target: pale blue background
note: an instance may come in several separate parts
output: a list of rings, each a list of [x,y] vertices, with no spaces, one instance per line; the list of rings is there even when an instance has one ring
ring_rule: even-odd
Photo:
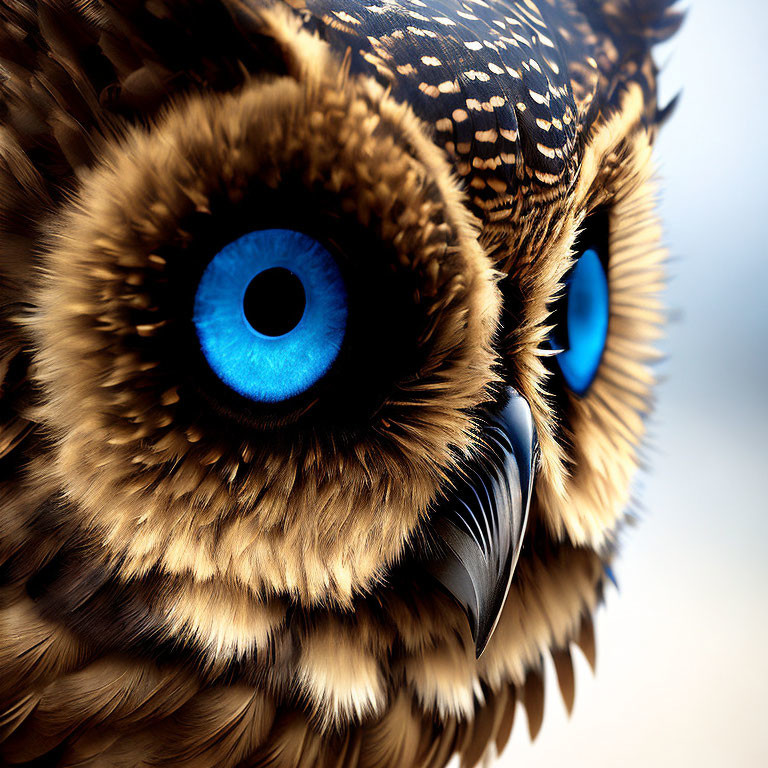
[[[663,188],[660,208],[673,258],[668,304],[677,312],[664,347],[669,356],[651,430],[651,466],[638,487],[644,503],[642,524],[624,535],[624,553],[616,569],[621,592],[611,591],[598,619],[598,664],[596,678],[579,657],[575,713],[567,720],[550,666],[544,727],[536,743],[530,747],[522,709],[501,765],[530,768],[581,766],[747,768],[768,766],[768,501],[768,296],[768,129],[768,3],[763,0],[690,0],[688,19],[678,38],[658,50],[664,99],[683,89],[679,109],[660,137],[656,154]]]

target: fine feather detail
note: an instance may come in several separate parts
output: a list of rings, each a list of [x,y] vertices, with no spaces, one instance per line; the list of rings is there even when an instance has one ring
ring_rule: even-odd
[[[353,70],[353,55],[306,30],[306,3],[269,7],[247,0],[197,5],[181,0],[114,3],[103,0],[10,0],[0,11],[0,482],[3,506],[0,534],[0,753],[3,761],[69,765],[441,767],[457,752],[469,767],[508,740],[519,700],[535,737],[543,714],[542,657],[551,654],[566,707],[574,706],[573,644],[595,665],[593,620],[651,402],[653,349],[664,316],[658,300],[664,256],[653,208],[650,149],[656,130],[655,70],[648,48],[675,26],[666,2],[561,2],[573,42],[566,60],[575,124],[568,182],[536,181],[535,168],[518,168],[524,184],[489,207],[462,158],[375,76]],[[327,419],[306,442],[265,438],[254,418],[240,422],[224,406],[193,397],[156,349],[175,332],[172,315],[158,316],[152,286],[174,285],[161,299],[174,306],[184,284],[167,278],[221,214],[249,202],[249,217],[273,215],[270,200],[289,185],[295,215],[318,211],[347,225],[339,236],[355,254],[414,279],[398,305],[426,308],[418,323],[403,319],[398,349],[413,349],[415,363],[404,373],[379,334],[385,395],[374,406],[342,396],[345,430]],[[530,530],[497,632],[477,662],[462,611],[429,583],[404,583],[396,567],[406,541],[419,539],[421,522],[451,466],[476,449],[475,406],[492,397],[501,379],[526,395],[535,419],[543,453]],[[586,215],[610,208],[612,305],[607,351],[593,387],[581,400],[564,391],[550,364],[550,315]],[[369,278],[368,297],[398,327],[396,312],[375,301],[380,284]],[[477,169],[489,181],[497,161],[477,151]],[[247,199],[255,177],[271,194]],[[296,435],[287,416],[280,430]]]

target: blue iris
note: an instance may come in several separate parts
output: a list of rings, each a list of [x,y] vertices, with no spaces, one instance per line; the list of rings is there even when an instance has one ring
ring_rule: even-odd
[[[581,256],[575,265],[566,283],[566,330],[558,334],[565,342],[565,349],[556,358],[568,386],[578,395],[583,395],[589,388],[597,372],[606,343],[609,315],[609,291],[606,273],[598,253],[593,249],[588,249]]]
[[[344,338],[347,318],[347,294],[340,270],[330,253],[316,240],[302,233],[281,228],[251,232],[228,244],[214,256],[201,277],[194,301],[194,321],[203,354],[211,368],[224,383],[244,397],[260,402],[280,402],[305,391],[327,373],[338,355]]]

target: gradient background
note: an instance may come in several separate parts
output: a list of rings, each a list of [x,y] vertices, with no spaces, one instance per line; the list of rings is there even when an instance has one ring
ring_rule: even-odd
[[[640,525],[624,533],[622,554],[615,568],[620,590],[611,589],[597,619],[598,663],[596,677],[576,650],[576,705],[568,721],[551,665],[548,669],[544,725],[536,743],[530,746],[523,708],[519,708],[512,739],[499,765],[532,768],[562,766],[745,768],[768,766],[768,504],[763,486],[768,472],[768,204],[767,95],[768,2],[764,0],[690,0],[688,18],[678,37],[655,51],[661,68],[662,104],[682,88],[679,108],[659,138],[656,155],[662,187],[660,206],[672,259],[667,300],[674,316],[665,344],[668,360],[662,367],[657,409],[650,425],[650,466],[636,488],[643,504]]]

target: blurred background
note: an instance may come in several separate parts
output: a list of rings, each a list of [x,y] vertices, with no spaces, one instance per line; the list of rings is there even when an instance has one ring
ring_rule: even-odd
[[[582,656],[578,656],[575,713],[567,719],[551,665],[547,671],[547,700],[543,728],[535,744],[530,745],[523,709],[519,708],[512,739],[499,765],[531,768],[561,766],[747,768],[768,766],[768,496],[764,484],[768,475],[768,149],[766,143],[768,100],[765,95],[768,4],[763,0],[687,0],[688,20],[676,38],[655,50],[661,73],[662,104],[682,89],[679,107],[657,142],[661,212],[672,257],[667,302],[672,311],[656,411],[650,425],[649,468],[639,480],[637,494],[642,501],[640,525],[624,532],[621,556],[615,567],[619,590],[611,589],[597,619],[598,663],[595,677]]]

